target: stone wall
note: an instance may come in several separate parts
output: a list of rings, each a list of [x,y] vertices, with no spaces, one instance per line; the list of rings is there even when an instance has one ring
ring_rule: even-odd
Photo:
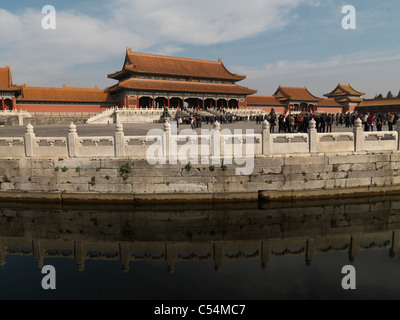
[[[399,164],[400,158],[400,151],[372,153],[365,152],[336,154],[311,154],[287,156],[260,156],[255,159],[255,168],[252,174],[247,176],[237,176],[235,165],[214,166],[206,165],[151,165],[145,160],[134,160],[128,157],[117,159],[103,158],[25,159],[0,160],[0,199],[13,198],[64,201],[124,201],[131,202],[144,200],[149,201],[238,200],[257,200],[259,196],[268,199],[280,198],[315,197],[393,192],[399,192],[400,188]]]

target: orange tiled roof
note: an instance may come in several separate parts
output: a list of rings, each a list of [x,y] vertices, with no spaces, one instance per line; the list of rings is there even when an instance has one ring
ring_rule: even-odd
[[[33,87],[23,87],[23,92],[18,101],[32,101],[55,102],[96,102],[100,103],[111,102],[109,103],[115,102],[112,98],[107,90],[103,90],[95,88],[79,87],[69,87],[65,86],[62,88],[55,88]]]
[[[342,105],[337,102],[333,99],[322,99],[322,100],[318,102],[318,107],[343,107]]]
[[[248,96],[247,99],[247,104],[249,105],[268,106],[284,106],[284,104],[283,104],[273,96],[259,96],[253,95],[255,96]]]
[[[356,98],[348,97],[350,98],[346,98],[338,100],[337,101],[341,103],[350,102],[355,102],[359,103],[363,101],[363,99],[361,98]]]
[[[12,78],[11,71],[9,66],[4,67],[6,68],[0,68],[0,91],[20,91],[22,87],[21,86],[17,86],[12,83]]]
[[[281,85],[275,93],[274,96],[277,96],[279,92],[280,93],[283,94],[284,98],[278,100],[285,100],[304,101],[318,101],[322,99],[313,95],[309,92],[307,88],[291,87],[281,87]]]
[[[182,58],[166,56],[132,52],[129,47],[126,52],[126,56],[123,70],[109,75],[109,78],[117,79],[122,75],[129,71],[144,74],[165,75],[197,78],[216,79],[236,81],[245,79],[246,77],[229,72],[223,64],[221,58],[217,61],[212,61]]]
[[[220,93],[231,94],[250,95],[256,93],[257,91],[241,86],[234,84],[225,84],[205,83],[199,82],[177,81],[154,80],[140,79],[132,78],[121,82],[113,87],[110,88],[110,91],[116,91],[120,88],[124,89],[145,90],[165,91],[178,92],[208,93]]]
[[[346,85],[341,84],[339,83],[337,87],[330,93],[323,95],[327,97],[332,97],[344,95],[347,95],[362,96],[366,94],[358,91],[353,88],[352,88],[350,84]],[[336,93],[336,91],[341,91],[344,93]]]
[[[369,99],[363,100],[363,102],[358,106],[361,107],[370,107],[389,106],[400,106],[400,98],[396,97],[398,98],[377,99]]]

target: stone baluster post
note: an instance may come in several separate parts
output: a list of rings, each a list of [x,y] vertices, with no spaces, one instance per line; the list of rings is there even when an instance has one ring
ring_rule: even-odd
[[[318,134],[316,126],[316,121],[313,119],[312,119],[309,124],[310,125],[309,134],[309,152],[312,153],[317,153],[318,151]]]
[[[83,272],[85,269],[86,252],[82,243],[83,242],[78,241],[74,243],[74,253],[77,265],[77,267],[78,271]]]
[[[121,243],[120,246],[120,260],[122,265],[122,269],[124,273],[125,273],[129,272],[130,268],[129,262],[130,264],[129,253],[129,244],[127,243]]]
[[[267,155],[271,154],[271,141],[270,124],[266,119],[263,123],[262,132],[262,151],[263,155]]]
[[[116,126],[115,141],[115,156],[118,157],[123,157],[125,154],[125,141],[123,127],[122,123],[118,122]]]
[[[400,150],[400,125],[399,123],[396,127],[396,130],[398,134],[398,139],[397,137],[398,141],[397,139],[398,143],[397,144],[398,148],[396,149]]]
[[[68,149],[69,157],[77,157],[78,153],[78,136],[76,127],[77,126],[72,123],[71,124],[69,127],[68,142]]]
[[[43,253],[41,248],[41,244],[39,240],[33,240],[33,253],[35,258],[36,266],[40,269],[42,269],[44,265],[44,260]]]
[[[362,126],[362,122],[361,119],[357,118],[355,122],[354,134],[355,148],[355,152],[365,151],[364,150],[364,144],[365,138]]]
[[[173,244],[171,243],[167,243],[166,246],[166,258],[168,267],[168,271],[171,275],[172,274],[175,272],[175,264],[174,266],[175,260],[175,249]]]
[[[213,128],[211,136],[212,154],[212,163],[215,164],[220,164],[221,156],[221,125],[218,121],[214,121]]]
[[[264,270],[267,268],[271,253],[271,244],[269,240],[265,240],[267,241],[262,241],[261,246],[262,250],[261,250],[262,268]]]
[[[316,246],[315,239],[308,239],[307,243],[306,256],[306,266],[311,266],[312,264],[313,258],[316,250]]]
[[[6,246],[4,244],[2,239],[0,239],[0,267],[5,266],[6,264]]]
[[[349,254],[349,259],[351,263],[355,263],[356,259],[360,246],[360,236],[357,234],[353,235],[352,234],[351,240]]]
[[[218,242],[214,243],[214,255],[215,271],[217,272],[221,272],[222,262],[224,252],[223,243],[221,242]]]
[[[170,148],[171,130],[171,125],[167,120],[164,124],[164,132],[163,151],[163,156],[168,160],[169,153]]]
[[[390,251],[390,257],[394,259],[396,259],[398,254],[400,242],[400,231],[394,231],[392,237],[392,245]]]
[[[34,146],[36,136],[35,135],[33,126],[29,123],[26,128],[27,128],[27,131],[25,135],[25,151],[26,157],[33,157],[34,153],[34,149],[35,145]]]

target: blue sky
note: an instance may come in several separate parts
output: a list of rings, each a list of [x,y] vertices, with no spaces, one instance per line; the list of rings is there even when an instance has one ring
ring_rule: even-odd
[[[241,84],[257,90],[259,94],[272,95],[279,86],[307,86],[313,94],[320,96],[334,89],[339,82],[352,84],[355,88],[366,93],[366,98],[373,98],[377,92],[386,95],[390,89],[396,96],[400,89],[400,2],[396,0],[377,1],[365,0],[340,1],[336,0],[180,0],[50,1],[33,1],[19,0],[0,4],[0,66],[11,65],[14,83],[35,86],[93,86],[106,87],[116,83],[106,75],[122,68],[126,47],[131,47],[135,51],[211,60],[222,58],[228,70],[248,76]],[[53,5],[57,13],[57,30],[43,30],[40,25],[44,16],[41,12],[43,5]],[[343,30],[342,25],[342,9],[346,4],[356,7],[357,30]]]

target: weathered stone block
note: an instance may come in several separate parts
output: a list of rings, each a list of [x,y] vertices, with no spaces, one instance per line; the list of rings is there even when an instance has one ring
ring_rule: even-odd
[[[391,155],[389,154],[364,155],[361,155],[355,154],[357,155],[339,156],[329,156],[329,164],[335,165],[336,164],[346,164],[363,163],[382,162],[386,162],[390,161]]]
[[[359,171],[349,172],[348,174],[350,179],[355,178],[364,178],[383,177],[392,176],[392,171],[390,170],[386,171],[380,170],[382,171]]]
[[[346,187],[349,188],[363,186],[367,186],[371,185],[371,178],[357,178],[359,179],[353,178],[355,179],[347,179],[346,182]]]
[[[317,156],[319,157],[308,155],[310,156],[298,157],[297,156],[285,158],[285,165],[289,166],[294,165],[328,165],[329,159],[328,157],[322,156]]]
[[[1,184],[1,190],[7,191],[8,190],[15,190],[15,187],[14,183],[8,183],[4,182],[2,183]]]
[[[355,163],[351,165],[351,167],[350,171],[372,171],[376,170],[376,166],[375,162],[370,162],[372,163]]]
[[[372,180],[371,184],[373,185],[382,186],[388,186],[392,185],[393,181],[393,177],[373,177]]]
[[[317,173],[321,173],[325,172],[325,173],[334,171],[333,170],[333,166],[331,165],[303,165],[299,166],[285,166],[283,169],[283,175],[290,174]]]
[[[95,192],[114,193],[131,193],[133,192],[133,188],[131,184],[112,184],[114,185],[108,184],[103,184],[97,183],[94,185],[89,185],[89,191],[91,192]]]

